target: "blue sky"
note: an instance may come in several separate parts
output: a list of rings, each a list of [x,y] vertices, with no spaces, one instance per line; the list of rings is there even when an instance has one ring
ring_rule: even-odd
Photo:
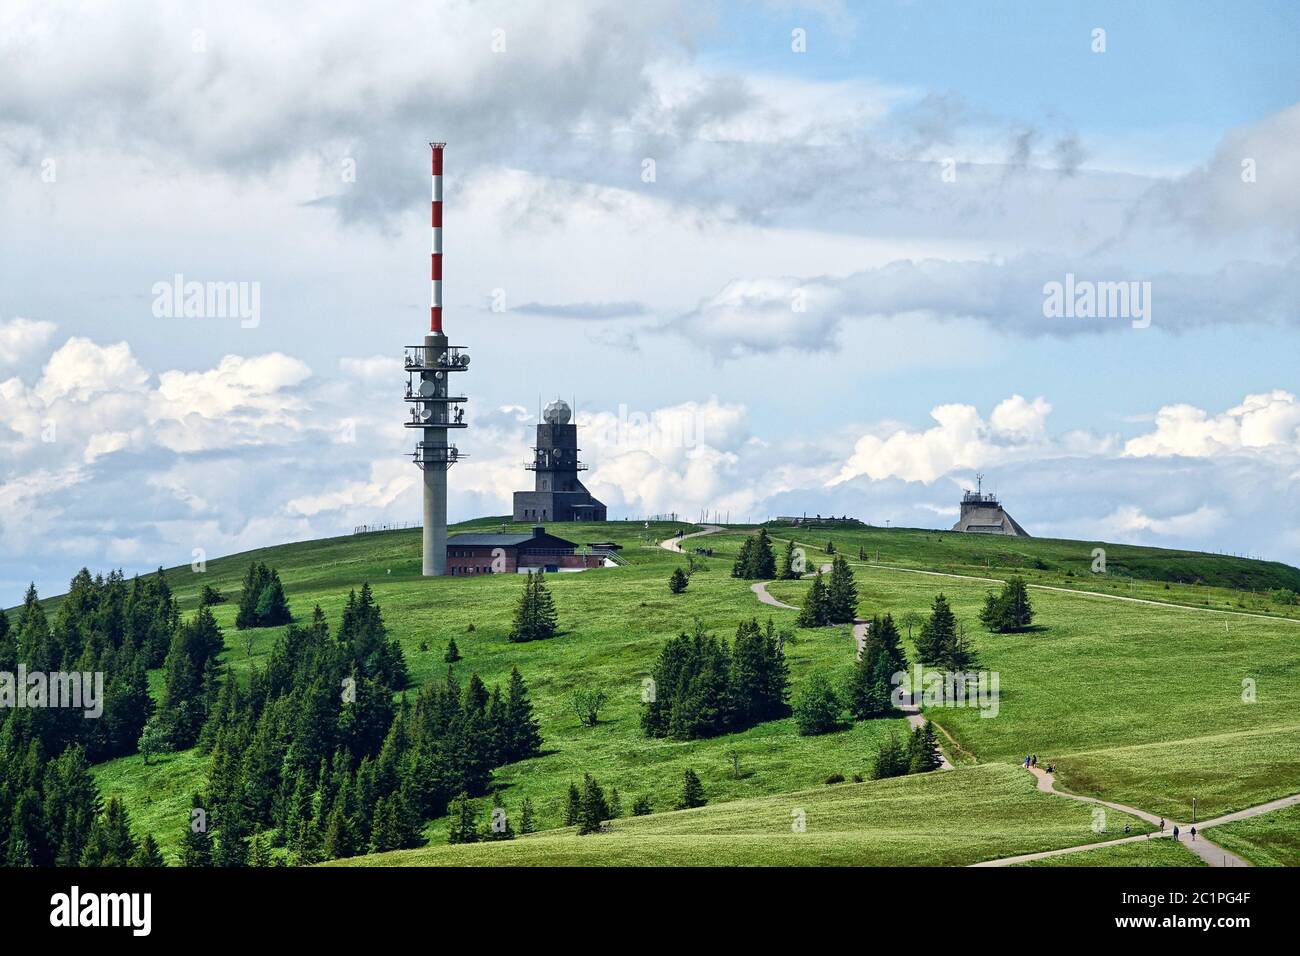
[[[29,580],[57,590],[78,567],[138,569],[350,530],[356,524],[418,517],[418,471],[407,461],[398,355],[427,317],[427,140],[447,140],[446,317],[453,338],[473,348],[471,425],[452,482],[452,517],[507,513],[540,395],[577,396],[591,486],[617,517],[719,509],[753,519],[794,510],[849,512],[882,524],[948,527],[962,488],[983,470],[1030,533],[1252,553],[1300,563],[1300,403],[1294,371],[1300,294],[1300,74],[1293,62],[1300,8],[1285,3],[903,3],[628,4],[591,0],[558,8],[504,3],[293,7],[149,4],[77,13],[59,4],[5,6],[0,22],[0,500],[0,603],[13,603]],[[1044,317],[1044,286],[1069,274],[1094,282],[1150,282],[1152,322]],[[152,287],[179,274],[199,282],[234,281],[259,289],[259,321],[155,315]],[[806,30],[807,52],[791,51],[793,29]]]

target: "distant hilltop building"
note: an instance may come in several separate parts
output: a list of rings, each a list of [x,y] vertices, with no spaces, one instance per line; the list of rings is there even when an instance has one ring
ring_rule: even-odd
[[[588,545],[581,548],[575,542],[547,533],[544,527],[539,526],[526,533],[462,533],[449,536],[446,553],[448,573],[454,576],[468,576],[495,573],[519,573],[541,571],[549,573],[582,571],[592,568],[613,566],[621,562],[616,553],[617,545],[602,543],[597,546]]]
[[[513,521],[521,523],[547,521],[571,522],[582,521],[605,521],[607,512],[605,505],[590,494],[578,477],[578,472],[588,468],[578,460],[576,424],[571,423],[572,411],[566,402],[558,399],[545,407],[542,422],[537,425],[533,461],[524,467],[535,473],[535,490],[515,492]]]
[[[1003,509],[995,494],[982,493],[982,475],[977,475],[977,490],[965,492],[961,501],[960,520],[952,527],[953,531],[1029,537],[1028,533]]]

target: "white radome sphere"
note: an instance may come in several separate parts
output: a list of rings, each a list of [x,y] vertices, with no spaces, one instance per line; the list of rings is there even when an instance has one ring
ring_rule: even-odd
[[[563,425],[569,423],[572,414],[570,407],[565,401],[559,399],[546,405],[543,414],[543,418],[546,423],[554,425]]]

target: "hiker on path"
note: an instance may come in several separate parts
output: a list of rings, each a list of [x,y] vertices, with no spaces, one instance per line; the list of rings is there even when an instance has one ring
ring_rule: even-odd
[[[1165,822],[1162,816],[1159,821],[1159,832],[1163,833],[1165,829]]]
[[[1173,838],[1177,841],[1179,837],[1179,827],[1176,825],[1174,825],[1173,830]]]
[[[1195,826],[1193,826],[1190,831],[1192,841],[1195,841],[1197,830]]]

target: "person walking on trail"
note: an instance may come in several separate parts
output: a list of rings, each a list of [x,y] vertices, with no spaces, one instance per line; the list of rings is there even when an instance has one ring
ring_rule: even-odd
[[[1195,841],[1197,830],[1195,826],[1193,826],[1190,831],[1192,841]]]
[[[1159,828],[1159,832],[1163,833],[1165,829],[1165,822],[1162,816],[1159,821],[1158,828]]]
[[[1173,838],[1177,841],[1179,837],[1179,828],[1176,824],[1173,828]]]

